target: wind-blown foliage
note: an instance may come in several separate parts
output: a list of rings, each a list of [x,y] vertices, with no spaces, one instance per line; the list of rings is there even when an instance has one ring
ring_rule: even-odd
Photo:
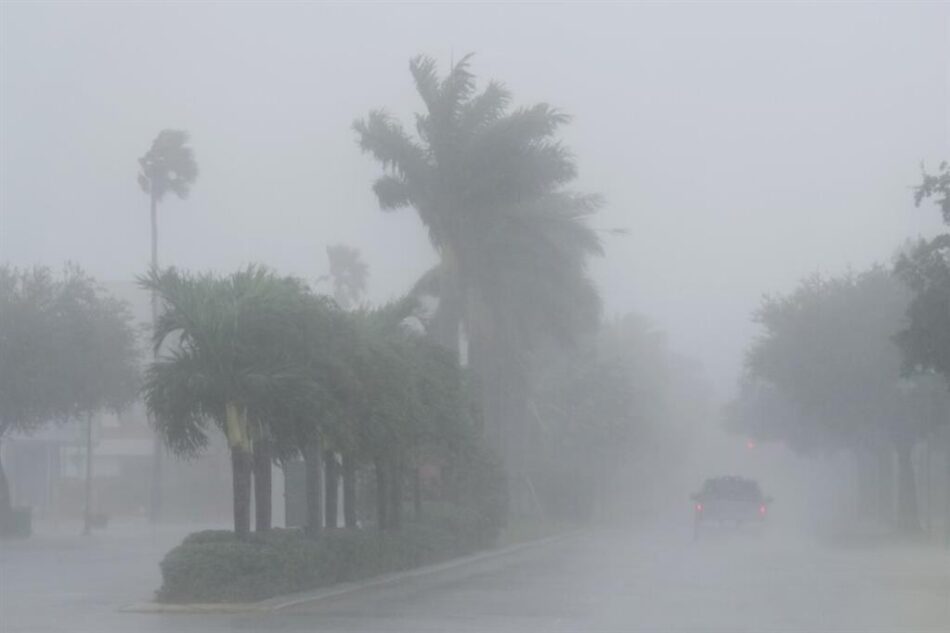
[[[932,370],[950,378],[950,258],[950,235],[945,234],[928,241],[921,240],[899,258],[895,268],[896,273],[914,293],[907,310],[908,325],[897,333],[895,338],[903,353],[905,372]]]
[[[139,159],[140,171],[138,175],[138,182],[143,192],[149,194],[155,202],[160,202],[169,191],[181,199],[186,198],[198,175],[198,169],[192,148],[188,145],[189,137],[188,133],[182,130],[167,129],[160,132],[153,142],[148,152]]]
[[[225,435],[231,448],[235,493],[235,531],[243,535],[249,530],[249,458],[256,445],[269,443],[277,427],[269,423],[279,409],[310,398],[316,391],[312,377],[297,355],[301,344],[299,315],[304,305],[305,288],[294,278],[280,278],[265,268],[250,266],[225,278],[209,274],[193,276],[172,269],[162,272],[154,271],[139,281],[143,287],[156,292],[165,305],[152,336],[156,351],[168,344],[168,349],[148,369],[145,386],[145,399],[160,434],[171,449],[183,455],[193,455],[208,443],[208,423],[212,423]]]
[[[382,209],[415,208],[441,260],[416,288],[437,296],[440,304],[432,325],[435,338],[453,352],[459,348],[459,325],[463,325],[471,362],[480,379],[485,416],[496,448],[506,447],[508,469],[516,469],[524,447],[520,441],[508,442],[510,430],[523,426],[530,360],[526,355],[544,340],[572,341],[581,331],[593,329],[599,316],[599,298],[585,270],[588,257],[602,253],[599,239],[587,222],[601,204],[599,197],[573,193],[564,188],[578,173],[572,155],[556,136],[569,117],[545,103],[511,110],[511,93],[495,81],[478,93],[467,55],[441,79],[433,59],[421,55],[410,62],[410,71],[426,111],[416,115],[414,138],[385,111],[376,110],[354,124],[361,149],[376,158],[385,171],[373,186]]]
[[[467,450],[477,436],[468,410],[457,358],[426,338],[415,320],[419,300],[410,296],[377,308],[344,312],[327,297],[312,294],[299,280],[277,276],[266,269],[252,266],[227,276],[184,274],[172,269],[142,278],[142,286],[158,293],[165,308],[156,326],[153,342],[160,354],[146,373],[145,401],[166,444],[179,455],[194,456],[207,445],[210,431],[219,429],[231,447],[234,482],[235,531],[244,536],[249,530],[249,455],[255,454],[255,489],[259,508],[270,489],[267,474],[272,456],[284,462],[302,454],[310,467],[320,445],[333,456],[338,452],[355,463],[373,463],[377,477],[380,528],[399,527],[403,480],[410,468],[410,459],[429,447],[438,447],[442,454]],[[308,499],[316,499],[316,484],[308,479]],[[319,522],[319,514],[310,514],[310,521]]]
[[[932,199],[940,209],[944,222],[950,224],[950,163],[943,161],[938,167],[937,173],[931,174],[924,171],[921,184],[915,190],[914,200],[918,207],[925,199]]]
[[[945,233],[929,241],[921,240],[899,258],[895,270],[914,294],[907,309],[905,324],[895,338],[901,349],[905,372],[909,374],[934,373],[941,375],[945,382],[950,381],[950,234]],[[915,202],[919,207],[924,200],[932,200],[939,209],[945,224],[950,224],[950,165],[945,161],[940,164],[936,175],[924,172],[921,184],[915,189]],[[945,541],[950,545],[950,521],[947,521]],[[950,481],[950,459],[947,459],[947,474]],[[946,425],[947,415],[941,418]]]
[[[909,323],[897,336],[897,341],[903,350],[906,370],[935,370],[950,380],[950,294],[950,235],[943,234],[929,241],[920,240],[899,258],[895,267],[896,272],[914,293],[907,315]],[[933,200],[940,210],[945,223],[950,224],[950,164],[942,161],[936,174],[924,173],[921,184],[915,189],[914,199],[918,207],[924,200]]]

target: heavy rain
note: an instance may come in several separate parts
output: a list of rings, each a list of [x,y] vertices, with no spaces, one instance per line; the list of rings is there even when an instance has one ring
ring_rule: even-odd
[[[25,2],[0,1],[0,631],[77,633],[270,631],[515,632],[946,632],[950,627],[950,6],[943,2]]]

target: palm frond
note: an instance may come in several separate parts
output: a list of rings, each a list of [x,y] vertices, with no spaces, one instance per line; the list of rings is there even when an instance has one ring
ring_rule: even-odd
[[[470,136],[479,132],[485,127],[498,121],[504,114],[511,102],[512,95],[501,83],[491,80],[483,92],[465,103],[462,108],[459,125],[464,136]]]
[[[408,180],[419,182],[424,181],[426,174],[425,152],[407,135],[402,127],[383,111],[377,110],[371,112],[366,119],[356,121],[352,126],[359,136],[359,145],[362,151],[370,153],[387,169]]]
[[[436,61],[431,57],[424,55],[419,55],[410,59],[410,71],[418,93],[428,109],[432,111],[438,108],[440,97],[440,83],[438,78]]]
[[[385,175],[377,179],[373,186],[373,190],[377,198],[381,208],[384,210],[392,210],[412,205],[412,193],[410,185],[404,178],[389,175]]]
[[[171,192],[180,198],[186,198],[198,175],[198,167],[193,150],[188,144],[190,135],[184,130],[165,129],[161,131],[154,140],[148,152],[139,159],[140,171],[138,181],[141,188],[158,200],[162,199],[167,192]]]
[[[469,69],[473,52],[462,57],[451,70],[440,86],[438,111],[440,118],[454,120],[462,109],[465,103],[475,91],[475,78]]]
[[[200,453],[208,444],[207,422],[218,414],[215,404],[220,402],[220,394],[215,393],[210,379],[200,361],[194,354],[182,351],[172,351],[168,357],[154,362],[147,371],[143,388],[145,403],[152,415],[153,425],[165,444],[176,455],[192,457]]]

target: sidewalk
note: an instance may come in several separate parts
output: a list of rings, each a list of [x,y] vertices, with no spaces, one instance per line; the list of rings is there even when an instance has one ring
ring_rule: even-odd
[[[34,536],[25,540],[0,541],[0,620],[2,631],[51,630],[70,622],[73,630],[80,630],[107,613],[113,613],[118,606],[148,599],[160,583],[159,560],[189,532],[216,526],[186,524],[151,527],[144,520],[117,522],[89,536],[82,536],[80,521],[39,522],[35,525]]]

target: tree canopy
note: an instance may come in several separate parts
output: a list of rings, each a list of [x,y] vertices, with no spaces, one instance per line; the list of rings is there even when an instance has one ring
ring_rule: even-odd
[[[764,330],[748,351],[746,361],[746,385],[741,395],[752,400],[733,408],[735,414],[789,407],[787,414],[741,417],[733,422],[754,436],[780,437],[798,449],[827,451],[864,444],[876,445],[918,437],[920,421],[909,417],[907,402],[915,383],[901,374],[902,359],[894,338],[900,328],[910,298],[906,288],[889,270],[879,266],[859,274],[849,274],[836,278],[808,277],[789,295],[766,297],[755,317]],[[775,428],[780,423],[789,425],[784,429]]]
[[[566,188],[578,175],[573,155],[557,136],[570,117],[546,103],[512,108],[512,94],[499,82],[491,81],[479,92],[467,55],[440,78],[434,59],[422,55],[410,61],[410,72],[425,111],[415,115],[415,137],[384,110],[375,110],[354,124],[361,149],[374,157],[385,171],[372,186],[382,210],[414,207],[439,257],[439,264],[419,281],[414,292],[438,297],[438,306],[431,325],[432,336],[453,353],[460,349],[460,332],[467,344],[468,360],[477,376],[489,442],[503,455],[513,484],[521,487],[524,474],[518,472],[525,459],[525,432],[532,352],[546,344],[571,342],[596,329],[600,313],[600,298],[586,270],[589,257],[603,253],[600,240],[588,221],[601,205],[599,196],[578,193]]]
[[[27,436],[50,422],[64,422],[105,409],[120,410],[135,398],[139,384],[138,352],[131,316],[126,305],[104,293],[94,280],[77,267],[68,265],[59,277],[46,268],[19,269],[4,265],[0,269],[0,440],[12,432]],[[11,511],[9,491],[5,475],[0,464],[0,531],[4,530]]]
[[[172,193],[179,198],[185,199],[198,176],[198,168],[192,148],[188,145],[189,135],[185,130],[166,129],[159,133],[146,153],[139,160],[140,171],[138,175],[138,182],[143,192],[148,194],[159,203],[167,193]]]
[[[945,391],[926,376],[907,374],[897,343],[906,337],[898,334],[910,299],[908,289],[888,269],[878,266],[864,272],[826,279],[816,275],[806,279],[789,295],[765,298],[756,316],[764,331],[747,352],[745,380],[737,399],[728,409],[730,428],[755,438],[783,441],[798,451],[829,453],[846,448],[858,454],[897,455],[899,468],[898,485],[899,525],[908,532],[919,531],[915,482],[911,458],[913,446],[928,435],[948,405]]]
[[[104,293],[94,280],[77,267],[67,266],[59,278],[46,268],[19,269],[0,265],[0,435],[10,430],[27,433],[52,420],[63,420],[107,408],[118,410],[133,401],[138,387],[138,353],[131,316],[126,305]]]

